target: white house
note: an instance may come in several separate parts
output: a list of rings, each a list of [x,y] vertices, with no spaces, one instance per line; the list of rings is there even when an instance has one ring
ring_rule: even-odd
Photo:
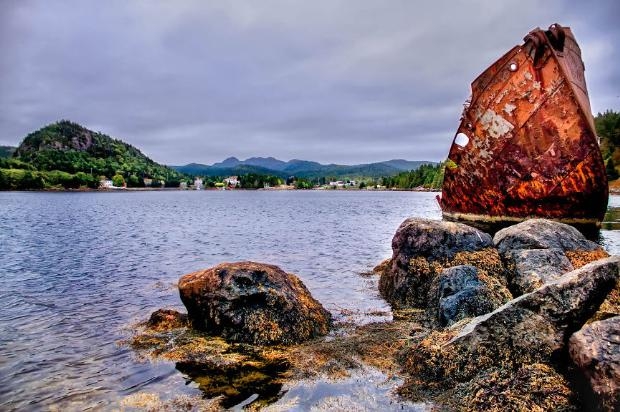
[[[110,189],[114,187],[113,184],[112,180],[104,179],[100,181],[100,188],[106,189]]]
[[[203,180],[199,178],[196,178],[194,182],[194,189],[197,190],[202,190],[203,188]]]
[[[225,179],[224,178],[224,183],[229,187],[236,187],[239,185],[238,176],[232,176]]]
[[[330,181],[329,185],[331,186],[340,187],[344,187],[345,183],[342,181]]]

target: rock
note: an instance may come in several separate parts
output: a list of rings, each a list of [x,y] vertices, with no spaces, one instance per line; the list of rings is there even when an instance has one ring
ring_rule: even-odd
[[[391,261],[391,267],[382,273],[379,284],[379,290],[382,296],[395,308],[420,307],[424,308],[437,303],[432,301],[436,296],[429,297],[429,291],[432,281],[440,274],[444,267],[455,266],[451,261],[457,258],[464,253],[485,251],[492,247],[491,236],[464,224],[415,218],[409,218],[402,223],[394,235],[392,242],[393,255]],[[460,264],[468,264],[467,259],[461,259]]]
[[[165,331],[188,326],[188,316],[172,309],[159,309],[152,313],[149,320],[147,321],[146,326],[150,329],[156,331]]]
[[[392,262],[391,258],[383,261],[372,269],[372,274],[382,276],[390,270],[392,263]]]
[[[443,270],[438,279],[438,316],[441,326],[450,325],[464,318],[478,316],[492,311],[510,299],[510,295],[498,281],[479,272],[476,267],[468,265],[460,265]]]
[[[616,316],[620,316],[620,281],[618,281],[614,289],[610,292],[605,300],[601,305],[596,313],[589,319],[587,323],[603,320]]]
[[[564,274],[593,261],[609,256],[598,244],[588,240],[576,229],[569,225],[545,219],[531,219],[498,231],[494,238],[494,242],[502,258],[512,270],[509,276],[509,287],[512,293],[516,296],[531,292],[545,284],[554,281]]]
[[[156,331],[147,328],[131,338],[127,343],[134,349],[141,359],[149,359],[159,361],[173,362],[178,370],[194,382],[201,391],[204,397],[217,399],[218,403],[211,408],[203,409],[190,405],[174,408],[154,408],[146,410],[184,411],[193,410],[227,410],[256,394],[263,400],[274,399],[280,393],[285,373],[289,367],[287,347],[261,346],[226,342],[223,338],[208,336],[189,328],[179,328],[168,331]]]
[[[527,249],[525,250],[516,250],[508,252],[511,260],[514,264],[514,274],[511,278],[510,283],[510,290],[517,296],[534,291],[545,284],[559,278],[565,273],[575,270],[563,251],[559,249]]]
[[[469,380],[482,371],[494,367],[514,369],[524,364],[551,363],[562,354],[569,337],[585,323],[597,310],[608,294],[615,286],[619,278],[620,256],[597,261],[571,272],[533,292],[514,299],[489,314],[475,318],[459,331],[451,330],[435,333],[417,345],[413,345],[406,363],[411,373],[432,380],[463,382]]]
[[[179,281],[180,298],[188,310],[189,318],[194,328],[219,336],[231,341],[264,345],[271,344],[294,344],[324,335],[328,332],[332,316],[314,299],[301,281],[294,275],[286,273],[276,266],[252,262],[225,263],[215,267],[183,276]]]
[[[613,411],[620,410],[620,315],[605,320],[594,322],[585,326],[580,330],[572,335],[569,341],[569,353],[571,358],[583,373],[589,383],[596,402],[602,410]]]
[[[587,240],[577,229],[572,226],[558,222],[545,219],[530,219],[515,225],[511,226],[498,231],[492,240],[502,255],[513,250],[532,249],[559,249],[563,251],[582,250],[590,251],[600,249],[600,246],[594,242]]]
[[[400,259],[405,265],[411,257],[423,257],[429,261],[451,260],[458,252],[467,251],[476,251],[493,246],[491,236],[472,227],[459,223],[417,218],[408,218],[399,227],[392,240],[393,259]]]
[[[452,403],[458,403],[458,410],[479,411],[564,411],[575,410],[572,400],[573,396],[569,381],[551,367],[544,364],[529,364],[520,366],[516,371],[496,368],[484,372],[478,378],[463,384],[458,391],[463,396],[456,396]]]

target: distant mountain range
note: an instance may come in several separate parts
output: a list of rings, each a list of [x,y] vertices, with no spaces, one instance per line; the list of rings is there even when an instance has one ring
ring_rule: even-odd
[[[321,178],[348,179],[390,177],[405,171],[416,170],[422,165],[436,163],[427,161],[412,161],[401,159],[365,164],[350,165],[328,164],[296,159],[284,161],[271,157],[253,157],[243,160],[231,157],[212,165],[193,163],[182,166],[166,166],[158,164],[144,155],[135,147],[101,133],[97,133],[69,121],[64,120],[44,127],[26,136],[18,147],[0,146],[0,158],[8,158],[15,156],[21,161],[31,164],[37,170],[59,170],[70,173],[84,172],[99,175],[111,176],[123,169],[130,184],[138,185],[143,177],[150,177],[167,181],[176,181],[182,177],[179,173],[196,176],[219,177],[250,174],[271,175],[285,179],[291,176],[309,179]]]
[[[169,166],[181,172],[192,175],[209,176],[240,175],[249,173],[274,175],[285,178],[291,176],[310,179],[322,177],[347,178],[370,177],[375,178],[396,175],[403,171],[415,170],[424,164],[435,164],[434,162],[424,161],[410,161],[402,159],[395,159],[387,161],[365,164],[352,165],[322,164],[312,161],[294,159],[287,162],[271,157],[252,157],[242,161],[234,157],[229,157],[223,161],[209,165],[193,163],[182,166]]]
[[[13,156],[13,154],[17,148],[18,147],[8,146],[0,146],[0,158],[9,158]]]

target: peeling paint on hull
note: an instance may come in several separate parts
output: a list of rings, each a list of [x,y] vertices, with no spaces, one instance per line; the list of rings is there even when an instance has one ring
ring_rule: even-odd
[[[513,222],[532,217],[541,217],[568,222],[600,223],[606,210],[608,198],[608,188],[605,169],[594,127],[584,75],[584,68],[579,48],[570,29],[553,24],[548,31],[535,29],[526,36],[523,45],[515,46],[480,75],[472,84],[472,96],[464,111],[450,151],[440,203],[445,219],[488,222],[499,221]]]

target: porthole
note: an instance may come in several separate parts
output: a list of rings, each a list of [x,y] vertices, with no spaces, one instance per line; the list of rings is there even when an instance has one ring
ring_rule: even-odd
[[[469,138],[466,134],[462,133],[458,133],[455,138],[454,143],[459,146],[461,147],[465,147],[468,143],[469,142]]]

